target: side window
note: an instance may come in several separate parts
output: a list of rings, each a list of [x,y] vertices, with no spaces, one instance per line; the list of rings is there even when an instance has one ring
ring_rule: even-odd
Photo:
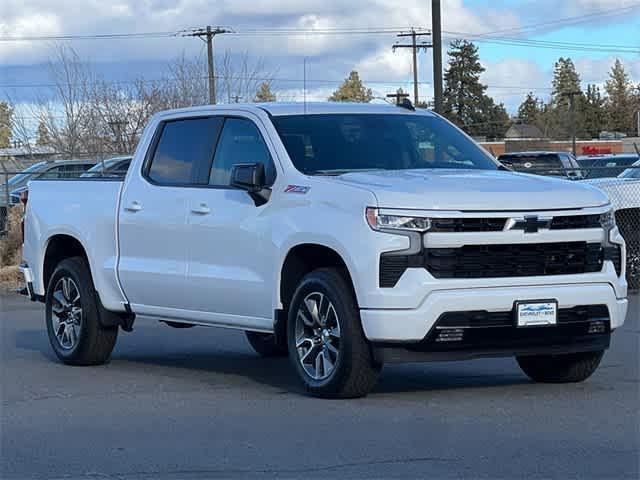
[[[48,179],[53,179],[62,178],[63,166],[57,166],[49,169],[40,176],[39,178]]]
[[[164,125],[147,172],[148,179],[161,184],[177,185],[200,184],[206,184],[212,156],[222,122],[222,118],[218,117],[200,118],[168,121]]]
[[[237,164],[248,163],[264,163],[267,184],[271,185],[275,179],[275,169],[267,147],[257,127],[251,120],[240,118],[226,118],[216,151],[210,175],[209,184],[219,186],[229,186],[232,167]]]

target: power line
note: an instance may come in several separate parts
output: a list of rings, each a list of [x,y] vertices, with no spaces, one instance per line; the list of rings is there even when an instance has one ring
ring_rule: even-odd
[[[366,35],[395,34],[409,27],[340,27],[316,29],[312,28],[250,28],[231,31],[230,28],[227,33],[232,33],[237,36],[263,36],[280,35],[289,36],[312,35]],[[45,41],[100,40],[126,39],[165,38],[184,36],[187,31],[195,32],[199,29],[187,29],[176,31],[144,32],[92,34],[48,35],[0,35],[0,42]]]
[[[640,7],[640,2],[638,2],[629,6],[612,9],[608,9],[602,10],[588,14],[570,17],[566,17],[559,19],[516,27],[485,32],[477,35],[484,36],[494,36],[495,34],[506,33],[518,33],[523,32],[526,30],[538,30],[542,27],[546,27],[554,25],[572,24],[576,24],[591,20],[596,17],[600,18],[604,16],[616,16],[626,12]]]

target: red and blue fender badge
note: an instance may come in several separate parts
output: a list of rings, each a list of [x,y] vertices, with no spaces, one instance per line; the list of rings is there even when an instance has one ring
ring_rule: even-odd
[[[310,189],[310,187],[308,186],[293,185],[289,185],[284,189],[284,193],[289,193],[306,194]]]

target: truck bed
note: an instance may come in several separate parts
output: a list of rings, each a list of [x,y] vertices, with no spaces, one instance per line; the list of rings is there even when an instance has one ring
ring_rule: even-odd
[[[126,300],[118,282],[116,269],[118,258],[117,227],[117,216],[120,193],[123,183],[122,179],[86,178],[88,179],[48,180],[33,180],[29,185],[28,215],[24,230],[32,233],[25,236],[23,258],[33,269],[35,295],[44,295],[46,288],[41,266],[48,246],[41,247],[54,231],[57,235],[67,234],[78,239],[86,246],[88,259],[96,289],[104,306],[109,309],[121,311]]]

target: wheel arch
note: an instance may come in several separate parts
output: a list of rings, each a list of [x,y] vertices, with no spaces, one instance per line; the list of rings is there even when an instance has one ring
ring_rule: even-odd
[[[91,266],[87,252],[81,241],[74,236],[66,233],[59,233],[51,236],[47,239],[44,250],[42,265],[42,284],[46,293],[49,281],[57,265],[62,261],[68,258],[75,257],[80,257],[85,259],[91,272]]]
[[[278,283],[278,299],[282,309],[286,311],[297,286],[302,278],[308,273],[318,268],[329,267],[333,267],[337,268],[342,272],[352,289],[357,302],[352,274],[349,268],[348,263],[342,255],[334,248],[330,246],[318,243],[300,243],[289,248],[284,258],[279,272]]]

